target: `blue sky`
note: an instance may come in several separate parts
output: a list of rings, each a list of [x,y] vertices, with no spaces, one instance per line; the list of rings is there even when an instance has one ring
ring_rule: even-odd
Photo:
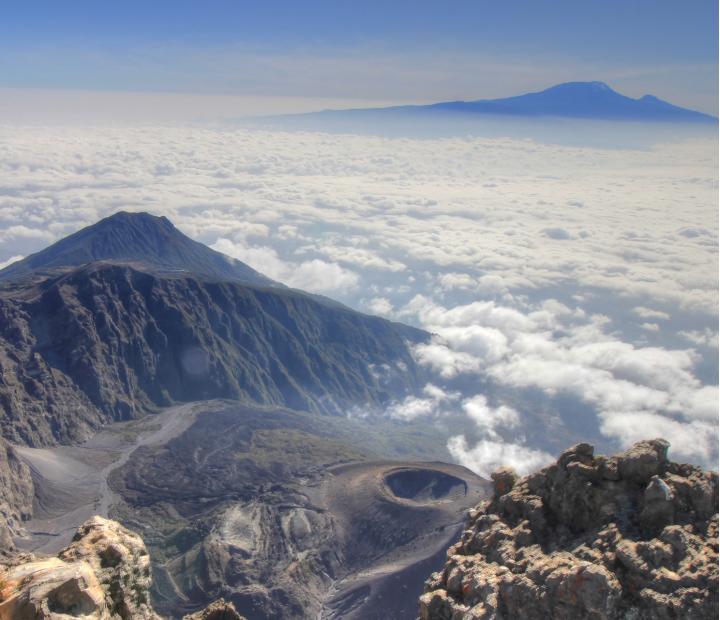
[[[256,3],[225,0],[158,2],[127,1],[117,3],[83,1],[6,3],[0,25],[0,88],[40,88],[147,91],[401,101],[423,101],[510,95],[568,80],[600,79],[635,97],[649,92],[681,104],[712,112],[717,112],[717,2],[702,0],[682,3],[657,0],[596,2],[592,1],[436,2],[399,0],[394,2],[350,2],[284,1]]]

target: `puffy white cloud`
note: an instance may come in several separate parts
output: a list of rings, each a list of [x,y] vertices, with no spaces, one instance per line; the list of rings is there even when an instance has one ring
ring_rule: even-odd
[[[670,315],[665,312],[641,306],[636,306],[638,307],[633,308],[633,312],[642,318],[648,319],[661,320],[670,320]]]
[[[423,397],[409,396],[402,401],[394,404],[387,408],[386,413],[390,418],[408,421],[421,417],[429,417],[437,415],[441,412],[442,406],[447,403],[456,401],[461,395],[455,392],[448,392],[433,384],[427,384],[423,390]]]
[[[630,420],[646,419],[658,422],[645,430],[660,433],[682,428],[677,437],[684,444],[677,450],[686,456],[692,444],[684,441],[696,428],[702,429],[694,459],[707,459],[713,450],[707,442],[713,437],[712,428],[717,429],[718,403],[717,387],[703,384],[692,374],[699,355],[693,351],[634,345],[606,332],[612,323],[608,317],[601,315],[586,315],[552,299],[528,307],[524,314],[491,302],[476,302],[447,309],[426,298],[417,296],[402,309],[401,313],[414,312],[423,324],[437,334],[431,343],[415,348],[416,359],[447,379],[463,374],[480,374],[510,388],[538,388],[551,397],[567,393],[593,406],[604,421],[599,430],[609,438],[625,442],[628,437],[638,437],[633,432],[621,433],[620,419],[625,411]],[[505,422],[505,427],[520,426],[521,417],[515,409],[490,408],[484,396],[464,402],[463,409],[479,425],[486,441],[497,442],[498,436],[492,421]],[[666,436],[672,443],[674,436]]]
[[[466,273],[449,272],[445,273],[441,273],[438,277],[438,281],[442,289],[447,290],[459,289],[472,290],[476,289],[477,285],[477,279]]]
[[[389,299],[382,297],[377,297],[371,299],[367,304],[367,308],[371,313],[381,315],[390,315],[393,311],[393,306]]]
[[[424,343],[416,345],[413,350],[414,355],[419,364],[429,367],[443,378],[448,379],[452,378],[459,374],[479,371],[481,367],[480,361],[475,357],[470,354],[456,351],[440,341],[434,339],[429,343]]]
[[[699,460],[709,463],[713,458],[713,451],[717,448],[718,438],[717,425],[695,421],[690,423],[685,423],[663,415],[647,411],[606,411],[601,414],[601,432],[617,439],[625,447],[637,441],[654,437],[666,438],[671,444],[671,454],[672,458],[687,459],[695,463]]]
[[[471,448],[468,444],[466,437],[461,434],[450,438],[447,444],[448,451],[457,462],[484,477],[489,478],[491,473],[500,467],[511,466],[521,475],[525,475],[551,463],[554,459],[550,454],[521,444],[507,443],[500,440],[482,440],[478,442]]]
[[[398,261],[384,258],[372,251],[364,248],[329,245],[324,245],[320,246],[310,246],[313,250],[326,256],[330,259],[337,262],[354,265],[361,268],[368,269],[376,269],[384,271],[398,272],[406,270],[406,266],[402,263]]]
[[[492,438],[497,439],[499,434],[495,430],[499,428],[509,430],[517,427],[520,423],[520,414],[514,409],[505,405],[501,405],[498,407],[491,407],[488,403],[487,398],[483,395],[477,395],[462,402],[462,408],[468,416],[477,426],[482,431]]]
[[[216,250],[242,261],[271,278],[292,287],[314,292],[339,292],[357,287],[360,278],[357,274],[334,263],[330,263],[317,259],[295,263],[282,260],[273,248],[262,246],[250,246],[243,242],[234,242],[225,238],[219,238],[211,247]]]
[[[290,267],[290,273],[284,281],[292,287],[315,292],[339,292],[357,287],[359,282],[359,276],[354,272],[346,269],[334,263],[330,263],[317,259],[305,261],[294,267]]]
[[[493,327],[486,327],[474,324],[463,327],[459,326],[452,327],[438,328],[437,331],[440,337],[455,350],[471,354],[477,358],[485,365],[499,361],[508,351],[508,340],[501,330]]]

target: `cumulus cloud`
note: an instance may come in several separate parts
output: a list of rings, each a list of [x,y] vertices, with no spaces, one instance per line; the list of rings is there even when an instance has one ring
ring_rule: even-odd
[[[691,460],[695,462],[699,459],[708,462],[713,460],[713,446],[717,444],[717,429],[715,425],[696,421],[685,423],[672,418],[648,411],[606,411],[601,413],[601,430],[608,435],[617,439],[624,446],[628,446],[635,442],[652,437],[663,437],[670,441],[672,454],[674,458]]]
[[[491,407],[488,403],[487,398],[483,395],[477,395],[462,402],[462,408],[471,420],[476,424],[479,429],[493,439],[498,439],[497,428],[508,430],[516,428],[520,423],[520,414],[513,408],[505,405],[501,405],[497,407]]]
[[[374,314],[383,315],[390,315],[393,311],[393,306],[389,299],[382,297],[377,297],[372,299],[367,303],[367,307],[370,312]]]
[[[447,443],[447,449],[457,462],[474,471],[485,478],[489,478],[491,473],[500,467],[511,466],[521,475],[525,475],[551,463],[555,459],[548,453],[519,444],[507,443],[500,440],[482,440],[470,447],[465,436],[459,435],[450,438]]]
[[[461,395],[456,392],[448,392],[433,384],[428,384],[423,388],[423,397],[410,396],[406,397],[403,401],[396,403],[387,409],[386,414],[391,418],[406,421],[410,421],[420,417],[428,417],[435,416],[441,413],[442,407],[446,404],[456,401]]]
[[[456,351],[434,338],[433,341],[427,344],[423,343],[415,346],[413,352],[416,359],[421,365],[427,366],[444,378],[447,379],[453,378],[459,374],[479,371],[481,367],[480,361],[470,354]]]
[[[383,258],[375,252],[364,248],[329,245],[322,245],[320,246],[311,246],[311,249],[325,255],[331,260],[352,265],[366,269],[375,269],[385,271],[398,272],[406,270],[406,266],[399,261]]]
[[[584,315],[551,298],[530,308],[523,314],[492,302],[480,302],[445,308],[425,298],[414,298],[400,313],[414,311],[423,324],[437,334],[432,341],[414,349],[417,360],[447,379],[463,374],[480,374],[491,377],[498,384],[518,389],[532,388],[541,390],[550,398],[569,394],[594,407],[604,421],[599,430],[609,438],[625,444],[627,438],[636,436],[630,431],[621,434],[619,421],[625,411],[629,420],[647,419],[659,422],[645,428],[648,433],[667,433],[682,426],[678,441],[682,441],[698,428],[704,429],[696,438],[695,458],[707,459],[717,438],[718,395],[716,387],[702,384],[692,373],[699,356],[691,349],[673,349],[635,345],[621,340],[606,331],[611,322],[603,315]],[[463,404],[464,411],[481,427],[487,440],[497,441],[496,427],[491,421],[505,422],[506,427],[519,426],[519,416],[515,410],[490,408],[484,395]],[[693,443],[683,443],[679,451],[692,449]]]
[[[346,269],[334,263],[330,263],[317,259],[295,263],[282,260],[274,249],[266,246],[251,246],[224,238],[220,238],[209,247],[241,261],[270,277],[289,286],[309,291],[322,293],[335,292],[356,288],[360,277],[354,272]]]
[[[662,320],[669,320],[670,316],[668,313],[661,311],[641,306],[636,306],[638,307],[633,308],[633,312],[640,317],[645,319]]]

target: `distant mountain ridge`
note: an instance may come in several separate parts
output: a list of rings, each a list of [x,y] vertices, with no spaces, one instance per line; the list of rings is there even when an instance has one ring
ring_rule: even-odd
[[[246,284],[270,286],[279,285],[242,262],[222,254],[184,235],[165,217],[157,217],[145,212],[135,213],[120,211],[59,241],[47,248],[10,265],[0,271],[0,281],[14,279],[27,275],[34,271],[49,271],[80,266],[99,261],[130,263],[139,262],[145,266],[168,272],[181,272],[237,281]]]
[[[330,110],[295,116],[316,117],[328,116],[344,118],[382,116],[457,114],[469,116],[548,117],[623,121],[656,122],[717,123],[717,117],[674,105],[649,94],[636,99],[623,95],[601,81],[586,82],[570,82],[556,85],[544,90],[506,98],[465,101],[451,101],[425,105],[412,105],[344,110]]]

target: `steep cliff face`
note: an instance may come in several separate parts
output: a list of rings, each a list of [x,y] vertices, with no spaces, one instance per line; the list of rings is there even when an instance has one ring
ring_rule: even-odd
[[[12,537],[22,531],[22,523],[32,515],[34,489],[31,474],[29,468],[19,457],[13,447],[0,438],[0,560],[11,553],[14,549]]]
[[[55,558],[39,558],[27,557],[0,567],[0,620],[56,620],[82,617],[86,620],[161,620],[149,604],[149,590],[151,581],[150,560],[143,541],[139,537],[115,522],[95,516],[80,527],[72,543]],[[243,620],[230,604],[219,601],[202,612],[188,617],[188,620]]]
[[[0,293],[0,422],[3,436],[15,443],[37,446],[77,441],[106,421],[132,419],[155,407],[186,401],[223,398],[329,414],[341,413],[354,406],[379,407],[392,398],[417,389],[421,381],[407,344],[426,338],[422,331],[361,314],[289,289],[246,287],[235,282],[211,280],[196,276],[164,276],[123,265],[96,263],[55,277],[39,284]]]
[[[623,454],[608,458],[594,455],[592,445],[580,444],[562,454],[557,463],[518,481],[512,471],[502,470],[493,475],[495,497],[473,509],[460,542],[450,548],[445,569],[432,575],[420,600],[422,620],[496,619],[521,618],[528,620],[555,619],[709,619],[718,617],[718,477],[716,472],[704,472],[696,467],[670,462],[667,458],[668,442],[656,440],[639,443]]]

